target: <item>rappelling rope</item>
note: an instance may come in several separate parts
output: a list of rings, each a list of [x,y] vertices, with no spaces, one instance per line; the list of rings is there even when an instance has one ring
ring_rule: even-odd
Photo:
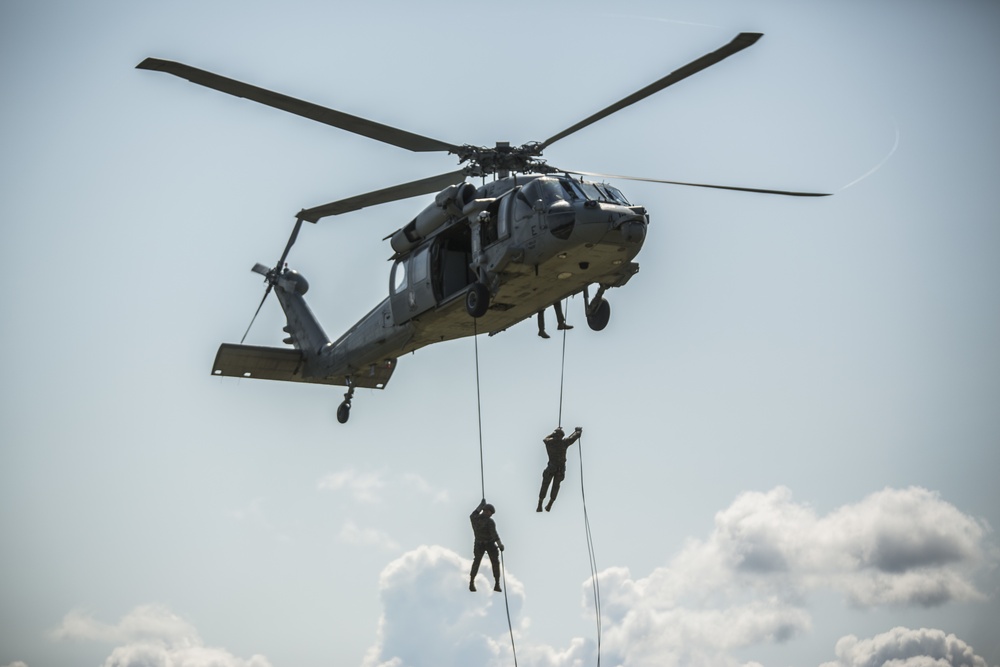
[[[566,331],[564,328],[562,339],[562,355],[560,381],[559,405],[557,425],[561,426],[562,422],[562,412],[564,389],[565,366],[566,350]]]
[[[514,639],[513,630],[507,593],[507,586],[505,574],[505,565],[503,555],[503,551],[500,552],[501,570],[502,586],[504,593],[505,605],[508,624],[512,647],[512,653],[515,667],[517,667],[516,648]]]
[[[482,404],[480,386],[478,339],[478,329],[477,320],[473,317],[477,398],[477,411],[478,417],[481,483],[482,498],[486,499],[485,488],[485,478],[484,455],[482,423]],[[512,653],[515,667],[517,667],[516,650],[514,639],[507,589],[503,551],[500,551],[501,577],[507,618],[512,647]]]
[[[597,667],[600,667],[602,632],[602,616],[598,575],[592,535],[586,503],[583,468],[582,435],[578,442],[580,457],[580,485],[584,519],[592,577],[593,593],[595,608],[597,632]]]
[[[583,467],[582,442],[582,434],[578,441],[580,456],[580,485],[590,569],[591,569],[597,629],[597,667],[600,667],[602,632],[600,595],[596,561],[594,553],[593,541],[586,504]],[[564,328],[563,333],[558,419],[557,423],[561,427],[565,377],[566,343],[566,332]]]
[[[476,318],[473,318],[474,330],[475,356],[476,381],[477,397],[477,406],[479,441],[482,498],[486,498],[485,489],[484,457],[483,450],[482,411],[482,404],[480,392],[479,358],[478,343],[478,327]]]

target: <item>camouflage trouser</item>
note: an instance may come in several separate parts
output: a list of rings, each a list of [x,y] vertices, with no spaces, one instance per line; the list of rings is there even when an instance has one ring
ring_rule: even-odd
[[[553,465],[549,464],[544,470],[542,474],[542,482],[539,495],[539,500],[544,498],[551,482],[552,488],[550,500],[554,500],[558,493],[560,485],[565,477],[565,465]]]
[[[499,551],[497,545],[492,542],[474,542],[474,556],[469,579],[474,580],[479,570],[481,560],[482,560],[484,553],[488,553],[491,562],[493,575],[496,582],[499,582],[500,577],[499,556]]]

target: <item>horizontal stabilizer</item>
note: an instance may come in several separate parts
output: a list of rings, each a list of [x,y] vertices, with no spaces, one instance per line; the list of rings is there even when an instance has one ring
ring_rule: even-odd
[[[304,377],[305,360],[301,350],[230,344],[221,344],[213,365],[212,375],[223,377],[236,377],[347,386],[346,377],[342,376],[328,377]],[[352,379],[355,387],[384,389],[395,367],[395,359],[384,361],[354,375]]]

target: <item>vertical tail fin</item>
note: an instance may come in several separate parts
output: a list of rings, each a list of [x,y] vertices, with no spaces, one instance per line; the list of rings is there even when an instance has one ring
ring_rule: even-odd
[[[331,341],[306,303],[303,296],[308,291],[308,283],[302,275],[294,271],[286,270],[274,278],[275,293],[286,316],[287,323],[284,331],[290,335],[284,342],[292,344],[304,352],[307,360],[317,353]]]

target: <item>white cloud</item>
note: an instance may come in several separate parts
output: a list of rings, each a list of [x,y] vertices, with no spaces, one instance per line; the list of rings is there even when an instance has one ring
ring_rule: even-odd
[[[383,472],[360,472],[352,468],[328,474],[319,481],[318,486],[319,490],[342,491],[350,493],[355,501],[366,503],[380,503],[387,489],[410,490],[427,497],[434,503],[448,502],[449,496],[447,491],[434,487],[418,474],[412,473],[393,475]]]
[[[878,605],[926,606],[981,598],[973,577],[991,566],[996,557],[986,544],[989,528],[923,488],[887,489],[821,516],[805,504],[794,502],[790,490],[780,487],[766,493],[745,493],[716,515],[714,529],[705,540],[691,540],[673,560],[636,579],[627,568],[611,567],[599,573],[602,620],[602,661],[631,667],[685,665],[740,665],[732,653],[758,645],[785,641],[808,631],[812,624],[805,602],[810,591],[837,591],[853,604],[868,607]],[[378,643],[370,650],[364,667],[391,667],[417,663],[444,665],[510,663],[510,642],[501,598],[465,591],[469,561],[442,547],[425,546],[404,555],[387,566],[381,578],[382,615]],[[519,614],[525,599],[519,584],[514,584],[511,610],[519,664],[531,667],[567,667],[596,661],[596,645],[589,639],[574,639],[566,649],[530,643],[530,620]],[[912,660],[892,667],[976,665],[970,648],[938,631],[924,631],[919,651],[890,659]],[[826,667],[884,664],[854,660],[859,655],[877,652],[869,642],[885,643],[887,635],[863,642],[847,637],[837,647],[838,662]],[[581,596],[584,615],[594,616],[591,581],[585,581]]]
[[[350,493],[357,502],[372,503],[379,502],[382,489],[386,486],[381,473],[361,473],[351,468],[342,471],[331,473],[322,478],[319,483],[319,490],[331,490],[335,491],[344,490]]]
[[[54,638],[61,640],[71,639],[115,643],[124,643],[147,640],[156,640],[176,645],[193,645],[202,644],[194,627],[164,607],[157,605],[142,605],[129,612],[117,624],[111,625],[100,621],[82,610],[73,610],[65,616],[61,624],[53,633]]]
[[[383,571],[380,578],[380,596],[384,611],[379,622],[377,644],[369,650],[363,663],[365,667],[391,667],[416,664],[463,667],[470,665],[506,665],[512,663],[504,594],[493,592],[482,573],[478,593],[472,593],[467,590],[470,561],[445,548],[437,546],[422,546],[391,562]],[[524,597],[523,586],[507,572],[506,585],[512,620],[519,616]]]
[[[255,655],[247,659],[236,657],[224,649],[205,646],[194,627],[164,607],[156,605],[143,605],[131,611],[115,625],[104,623],[81,611],[73,611],[67,614],[60,626],[52,634],[56,639],[91,641],[119,644],[105,661],[104,667],[272,667],[264,656]]]
[[[5,667],[28,667],[27,664],[22,661],[16,661],[4,666]]]
[[[837,661],[825,663],[820,667],[988,667],[986,661],[975,654],[970,646],[955,636],[936,629],[925,629],[914,630],[898,627],[870,639],[860,640],[852,635],[841,638],[836,646]]]
[[[402,480],[405,484],[419,493],[427,496],[435,503],[443,503],[449,501],[449,495],[446,490],[436,489],[419,475],[414,473],[407,473],[402,476]]]
[[[841,591],[857,606],[898,605],[934,606],[953,600],[981,599],[971,577],[989,560],[984,543],[989,527],[941,500],[937,494],[922,488],[888,489],[872,494],[858,503],[842,507],[821,518],[808,506],[793,502],[790,490],[780,487],[766,493],[746,493],[737,498],[729,508],[717,514],[715,530],[708,540],[688,548],[695,559],[709,559],[725,578],[737,579],[748,585],[804,591],[821,587]]]
[[[103,667],[271,667],[271,663],[263,656],[255,655],[246,660],[236,657],[223,649],[199,646],[191,647],[173,647],[154,642],[145,642],[132,644],[116,648],[106,660]]]
[[[370,528],[362,528],[358,526],[352,521],[348,520],[342,527],[339,534],[339,538],[345,543],[356,546],[372,546],[391,551],[398,549],[399,545],[387,534],[376,529]]]

